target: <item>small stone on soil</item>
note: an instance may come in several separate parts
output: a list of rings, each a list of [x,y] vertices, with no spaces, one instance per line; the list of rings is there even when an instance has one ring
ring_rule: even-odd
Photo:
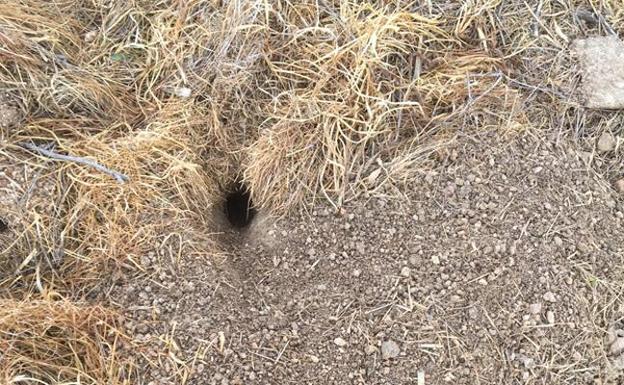
[[[542,309],[542,304],[540,303],[534,303],[529,306],[529,312],[534,315],[540,314]]]
[[[548,311],[546,316],[548,324],[554,324],[555,321],[554,314],[552,311]]]
[[[391,340],[387,340],[382,343],[381,347],[381,351],[382,359],[385,359],[394,358],[398,356],[400,352],[400,349],[398,345],[395,341]]]
[[[616,191],[621,194],[624,194],[624,178],[617,180],[614,184]]]
[[[338,337],[334,339],[334,344],[335,344],[340,347],[343,347],[347,345],[347,341],[340,337]]]
[[[368,355],[375,354],[373,353],[377,352],[377,347],[373,345],[368,345],[365,350],[365,353]]]
[[[603,152],[609,152],[615,149],[616,145],[616,141],[615,137],[611,134],[607,132],[604,132],[599,138],[597,143],[597,147],[598,151]]]
[[[552,292],[547,292],[543,295],[543,299],[548,302],[553,302],[551,303],[557,302],[557,300],[555,296]]]
[[[410,275],[410,268],[406,266],[401,269],[401,276],[405,277],[409,277]]]
[[[611,345],[609,349],[610,354],[615,355],[622,353],[624,350],[624,337],[617,337],[613,343]]]
[[[554,237],[554,242],[557,247],[561,247],[563,244],[563,242],[561,238],[557,236]]]

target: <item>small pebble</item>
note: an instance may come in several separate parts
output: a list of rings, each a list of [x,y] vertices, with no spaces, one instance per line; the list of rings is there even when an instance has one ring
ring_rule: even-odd
[[[548,323],[552,325],[555,321],[554,313],[552,311],[548,311],[546,316],[547,320]]]
[[[400,352],[400,348],[396,342],[392,340],[385,340],[381,345],[381,353],[382,359],[387,359],[394,358],[398,356]]]
[[[410,275],[410,268],[406,266],[401,269],[401,276],[405,277],[409,277]]]
[[[333,342],[338,346],[341,347],[343,347],[347,345],[347,343],[343,338],[339,337],[336,337]]]
[[[552,292],[547,292],[543,295],[543,299],[548,302],[555,303],[553,302],[557,302],[557,300],[555,296]]]
[[[540,314],[542,310],[542,304],[540,303],[534,303],[530,305],[529,306],[529,312],[534,315]]]
[[[611,345],[609,350],[610,354],[615,355],[622,353],[624,350],[624,337],[617,337],[616,339]]]
[[[365,349],[365,353],[368,355],[375,354],[373,353],[377,352],[377,347],[373,345],[367,345],[367,347]]]
[[[617,180],[614,184],[615,189],[618,193],[623,194],[624,194],[624,178]]]
[[[97,31],[90,31],[86,33],[84,37],[85,42],[89,43],[93,41],[94,41],[97,36]]]
[[[610,133],[608,132],[604,132],[599,138],[597,143],[597,147],[598,151],[603,152],[608,152],[614,150],[616,145],[616,140],[614,136]]]
[[[561,247],[563,244],[563,242],[561,238],[557,236],[554,237],[554,242],[557,247]]]
[[[176,87],[174,90],[174,94],[179,97],[182,98],[188,98],[191,96],[192,92],[193,91],[189,88],[185,87]]]

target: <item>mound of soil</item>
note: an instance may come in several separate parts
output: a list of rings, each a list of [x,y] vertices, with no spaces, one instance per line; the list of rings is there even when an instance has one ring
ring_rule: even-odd
[[[148,278],[132,280],[115,288],[110,297],[127,311],[127,327],[145,343],[143,375],[154,384],[176,383],[201,384],[413,384],[608,383],[618,380],[621,363],[617,323],[623,312],[622,290],[624,234],[621,230],[624,204],[607,182],[584,164],[583,156],[572,143],[554,144],[528,135],[511,139],[486,134],[458,139],[454,151],[458,155],[422,172],[422,180],[404,188],[406,199],[377,197],[351,202],[339,216],[326,205],[275,222],[259,213],[248,229],[226,231],[218,237],[228,250],[226,257],[187,255],[176,263],[167,264],[166,249],[144,257],[143,263],[154,273]]]

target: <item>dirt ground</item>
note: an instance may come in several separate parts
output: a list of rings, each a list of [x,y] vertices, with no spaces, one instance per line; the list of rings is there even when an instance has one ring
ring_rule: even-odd
[[[120,283],[109,297],[127,311],[127,325],[144,343],[148,383],[231,384],[614,384],[624,380],[620,323],[624,313],[622,270],[624,254],[623,200],[594,166],[608,164],[614,153],[592,154],[593,143],[537,138],[528,133],[505,139],[498,132],[459,137],[446,156],[422,170],[422,181],[405,187],[405,200],[384,198],[382,194],[352,203],[339,214],[327,205],[277,221],[258,215],[247,229],[227,229],[219,237],[227,252],[217,261],[199,255],[168,263],[155,254],[142,261],[151,267],[149,277]]]

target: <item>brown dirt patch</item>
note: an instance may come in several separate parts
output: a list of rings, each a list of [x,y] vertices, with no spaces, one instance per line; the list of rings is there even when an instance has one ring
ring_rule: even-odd
[[[220,262],[202,255],[184,257],[178,265],[157,264],[155,254],[144,259],[154,273],[150,280],[135,280],[116,288],[112,295],[127,311],[129,328],[145,343],[144,355],[153,362],[145,376],[156,384],[187,382],[191,384],[305,383],[309,384],[398,383],[482,383],[614,383],[619,377],[617,354],[610,356],[606,330],[622,317],[622,270],[624,235],[621,230],[624,207],[607,182],[588,168],[574,143],[537,140],[529,135],[509,140],[490,134],[459,138],[450,157],[422,173],[421,182],[406,187],[406,200],[378,197],[356,201],[338,215],[325,206],[275,222],[263,218],[248,232],[225,232],[220,238],[229,251]]]

